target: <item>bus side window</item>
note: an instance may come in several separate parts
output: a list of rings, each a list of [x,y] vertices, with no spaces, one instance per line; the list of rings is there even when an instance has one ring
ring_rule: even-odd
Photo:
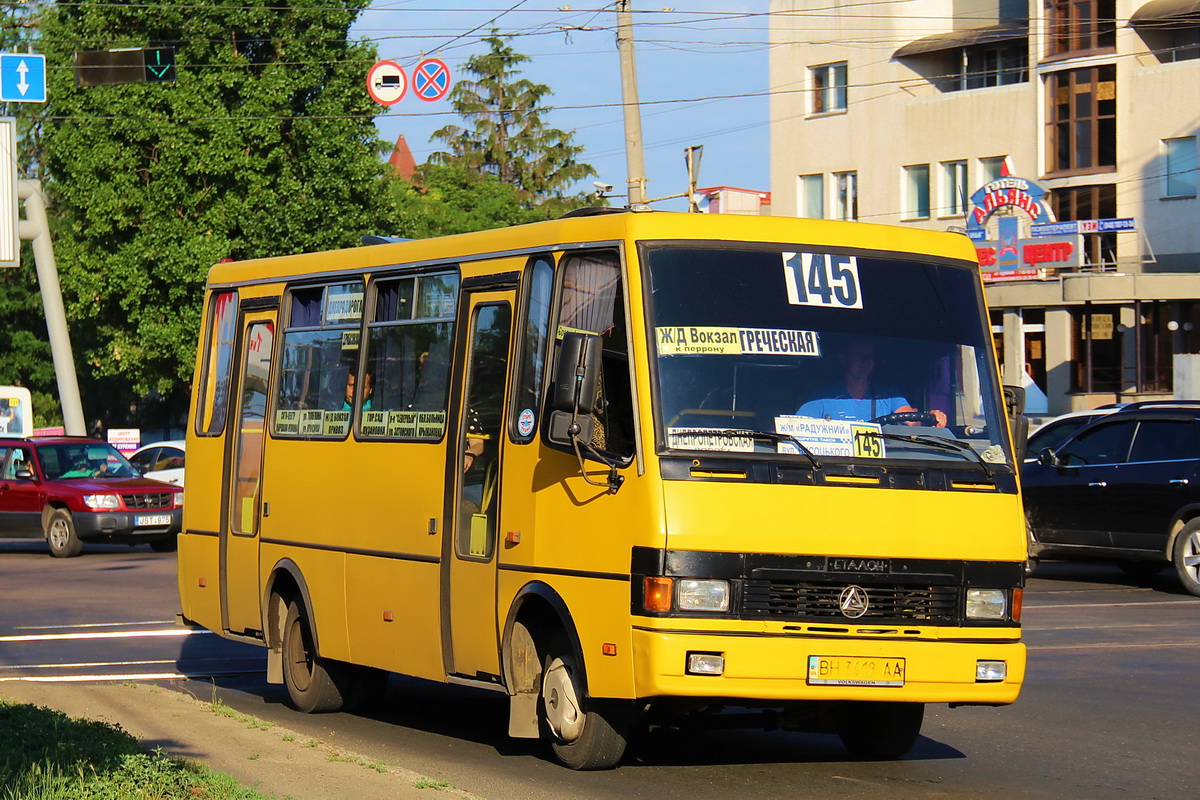
[[[602,364],[599,398],[593,417],[595,422],[592,444],[599,450],[622,456],[631,456],[634,452],[634,429],[630,366],[620,259],[616,252],[606,251],[566,257],[564,261],[557,340],[568,330],[579,331],[600,335],[602,340]]]
[[[553,286],[553,260],[548,256],[534,256],[528,269],[523,305],[524,313],[518,316],[525,321],[521,332],[519,374],[511,407],[509,430],[512,441],[524,444],[533,440],[537,429],[537,415],[540,405],[545,376],[545,365]]]
[[[445,427],[454,322],[459,290],[459,279],[456,273],[442,273],[378,280],[375,284],[375,312],[367,333],[366,370],[373,377],[374,388],[370,407],[364,406],[357,433],[364,438],[396,438],[441,440]]]
[[[364,375],[360,384],[358,370],[359,334],[364,294],[362,281],[324,286],[295,288],[289,292],[287,305],[288,317],[282,339],[281,370],[273,431],[277,435],[342,438],[349,432],[355,392],[364,404],[370,403],[372,376]]]
[[[223,432],[228,408],[229,388],[232,371],[238,304],[237,291],[213,292],[209,301],[209,318],[206,335],[203,371],[197,387],[196,433],[200,435],[219,435]]]

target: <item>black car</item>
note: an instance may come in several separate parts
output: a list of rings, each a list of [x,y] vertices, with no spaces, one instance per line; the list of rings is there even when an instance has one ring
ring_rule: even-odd
[[[1043,449],[1023,465],[1022,475],[1032,557],[1114,559],[1131,575],[1150,576],[1172,562],[1186,590],[1200,596],[1200,401],[1148,401],[1126,405],[1079,428],[1057,447]]]

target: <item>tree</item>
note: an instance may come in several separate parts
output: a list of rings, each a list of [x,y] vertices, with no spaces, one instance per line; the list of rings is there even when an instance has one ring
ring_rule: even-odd
[[[77,350],[96,379],[113,376],[139,396],[186,397],[199,326],[203,284],[208,268],[221,258],[240,259],[355,245],[361,235],[389,227],[394,216],[373,122],[377,108],[363,90],[363,77],[376,56],[373,44],[348,42],[348,30],[361,8],[349,0],[311,0],[293,5],[261,0],[147,0],[129,5],[87,0],[45,7],[38,47],[49,63],[49,100],[44,110],[39,156],[50,200],[56,250]],[[69,68],[75,50],[171,45],[176,50],[177,82],[78,87]],[[112,398],[110,414],[128,407],[129,396]],[[84,402],[94,415],[99,397]]]
[[[548,126],[543,119],[547,110],[540,104],[551,92],[548,86],[519,77],[519,65],[530,61],[529,57],[518,53],[495,30],[483,40],[490,47],[489,52],[469,58],[463,69],[475,79],[458,79],[450,95],[454,109],[471,127],[447,126],[435,132],[431,138],[445,143],[449,151],[431,154],[430,161],[437,164],[452,165],[493,175],[502,183],[515,187],[519,201],[527,208],[544,205],[558,212],[591,203],[587,195],[566,195],[569,188],[577,182],[597,174],[590,165],[576,160],[584,148],[571,142],[573,134]]]

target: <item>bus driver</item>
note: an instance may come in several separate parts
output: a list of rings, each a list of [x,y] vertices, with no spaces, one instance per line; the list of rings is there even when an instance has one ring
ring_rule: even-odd
[[[851,343],[839,353],[838,357],[844,372],[843,382],[830,388],[823,397],[805,402],[796,413],[801,416],[835,420],[870,421],[895,413],[917,411],[899,392],[883,387],[872,385],[871,376],[875,363],[875,345],[868,340],[858,340]],[[938,427],[946,427],[947,415],[938,409],[930,409]]]

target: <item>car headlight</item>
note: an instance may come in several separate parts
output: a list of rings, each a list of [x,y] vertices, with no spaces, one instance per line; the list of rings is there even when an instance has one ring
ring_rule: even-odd
[[[730,589],[729,581],[722,580],[706,580],[684,579],[678,581],[677,604],[679,611],[725,612],[729,609]]]
[[[971,619],[982,619],[1001,620],[1005,618],[1007,611],[1007,590],[999,589],[968,589],[966,600],[966,618]]]
[[[83,496],[83,501],[90,509],[97,510],[112,510],[120,508],[120,501],[118,496],[113,494],[96,494]]]
[[[181,491],[174,493],[173,498],[173,504],[172,504],[174,508],[183,508],[183,503],[184,493]]]

